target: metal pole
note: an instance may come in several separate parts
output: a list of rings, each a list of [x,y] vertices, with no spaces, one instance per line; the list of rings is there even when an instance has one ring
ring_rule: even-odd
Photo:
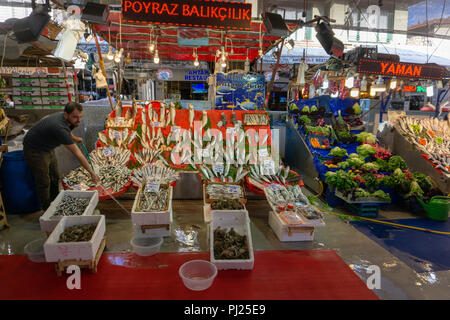
[[[107,80],[107,75],[103,60],[101,50],[98,41],[96,33],[94,28],[92,28],[92,30],[96,44],[97,49],[99,57],[100,66],[102,70],[102,72],[106,79]],[[108,80],[107,83],[106,90],[112,112],[114,109],[114,108],[111,96],[109,89],[109,87]]]
[[[278,51],[277,61],[273,69],[272,74],[271,80],[269,84],[268,91],[267,93],[264,107],[266,111],[268,108],[269,98],[271,93],[273,89],[274,82],[276,73],[278,68],[281,55],[283,46],[283,42],[282,40],[280,44],[280,48]]]

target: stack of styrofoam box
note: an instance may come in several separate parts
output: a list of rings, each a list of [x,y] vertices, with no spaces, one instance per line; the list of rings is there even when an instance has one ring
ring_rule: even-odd
[[[99,200],[98,195],[98,191],[86,191],[66,190],[62,190],[58,195],[49,207],[39,219],[41,230],[48,233],[52,232],[58,223],[62,218],[61,216],[54,216],[55,213],[60,203],[65,195],[69,195],[78,198],[85,198],[90,199],[89,203],[82,215],[82,216],[86,216],[93,215],[95,209],[97,205]]]
[[[218,270],[236,269],[241,270],[249,270],[254,268],[254,256],[250,226],[250,219],[247,211],[231,211],[227,212],[217,211],[211,217],[211,221],[209,231],[210,255],[210,259],[211,263],[215,264]],[[249,259],[216,260],[214,257],[214,230],[218,227],[228,232],[232,227],[238,234],[247,236],[249,254]]]
[[[204,204],[203,208],[204,218],[205,223],[209,223],[211,220],[211,216],[214,212],[219,211],[225,211],[223,210],[212,210],[211,207],[211,203],[215,200],[211,199],[210,198],[207,202],[206,188],[206,184],[204,182],[203,187],[203,194]],[[244,209],[236,211],[246,211],[245,204],[246,201],[244,187],[240,185],[244,193],[244,198],[238,200],[243,204],[244,208]],[[231,211],[233,212],[235,210],[224,210],[227,211]]]
[[[41,85],[43,94],[42,99],[44,109],[63,109],[65,105],[69,102],[66,80],[63,74],[59,73],[60,74],[48,74],[45,78],[41,78]]]
[[[60,220],[44,244],[44,251],[47,262],[54,262],[70,260],[94,260],[105,233],[106,228],[105,223],[105,215],[97,215],[95,216],[65,216]],[[97,226],[93,235],[89,241],[75,242],[58,242],[61,234],[69,227],[77,225],[86,225],[89,224],[96,224]]]
[[[42,104],[40,87],[39,74],[35,73],[31,75],[26,75],[13,72],[12,75],[13,97],[15,108],[20,109],[42,109]]]
[[[150,237],[166,237],[170,236],[171,230],[171,224],[173,221],[172,203],[173,187],[169,185],[169,202],[167,210],[158,212],[141,212],[137,211],[138,204],[142,191],[142,187],[139,188],[135,198],[134,203],[132,208],[131,217],[134,229],[135,236]],[[165,227],[158,228],[154,229],[148,229],[142,232],[141,226],[147,226],[149,225],[169,225],[169,230]]]
[[[277,210],[270,201],[268,201],[272,209],[272,210],[269,214],[269,225],[272,229],[276,235],[278,239],[282,242],[301,241],[314,241],[314,235],[315,227],[320,227],[325,225],[324,221],[320,219],[314,220],[309,220],[305,217],[299,213],[300,218],[305,222],[301,225],[297,226],[291,226],[285,223],[277,212]],[[267,192],[266,187],[264,190],[267,198]]]

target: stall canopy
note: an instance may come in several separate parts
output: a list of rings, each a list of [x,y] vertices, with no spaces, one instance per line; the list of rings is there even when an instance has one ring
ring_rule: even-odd
[[[108,41],[110,35],[112,46],[124,49],[125,55],[129,52],[132,59],[149,59],[154,56],[149,50],[150,38],[152,33],[153,40],[157,40],[157,47],[159,55],[161,59],[172,60],[194,60],[193,52],[193,48],[197,48],[198,60],[215,62],[216,52],[225,46],[229,55],[227,59],[233,61],[245,61],[248,55],[249,61],[254,61],[258,57],[258,53],[260,49],[260,40],[261,38],[263,54],[273,47],[280,39],[280,37],[266,35],[267,31],[262,21],[258,21],[252,20],[250,30],[229,30],[198,28],[185,28],[176,26],[157,24],[152,25],[148,24],[124,22],[120,20],[121,13],[116,11],[111,11],[108,20],[108,25],[93,25],[93,27],[102,38]],[[183,38],[207,38],[207,45],[180,46],[179,41],[179,35]],[[296,25],[287,25],[290,30],[294,29]],[[121,34],[122,45],[120,45],[120,36]]]

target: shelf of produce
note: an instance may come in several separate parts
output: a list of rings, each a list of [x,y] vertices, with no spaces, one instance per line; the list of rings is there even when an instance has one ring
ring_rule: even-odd
[[[437,171],[430,162],[422,157],[422,152],[418,151],[403,135],[399,133],[397,129],[392,131],[385,129],[381,134],[385,142],[390,141],[389,146],[392,152],[402,157],[406,162],[410,169],[421,172],[432,178],[439,188],[444,194],[450,193],[450,175],[443,173],[442,174]]]

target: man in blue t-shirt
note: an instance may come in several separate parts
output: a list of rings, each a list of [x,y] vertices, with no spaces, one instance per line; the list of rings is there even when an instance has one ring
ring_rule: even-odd
[[[59,193],[59,177],[57,160],[54,149],[60,145],[64,145],[67,149],[73,153],[80,163],[91,175],[93,181],[97,183],[100,178],[95,174],[87,160],[76,145],[76,143],[83,142],[81,138],[75,136],[71,131],[81,123],[83,107],[79,104],[74,102],[70,102],[65,106],[64,111],[52,114],[42,119],[31,128],[26,135],[23,142],[25,159],[32,172],[35,179],[38,198],[39,198],[41,209],[46,210]]]

